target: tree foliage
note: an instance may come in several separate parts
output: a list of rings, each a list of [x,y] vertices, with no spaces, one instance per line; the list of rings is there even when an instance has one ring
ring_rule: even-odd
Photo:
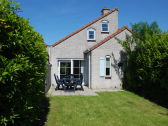
[[[17,4],[11,0],[0,0],[0,125],[6,125],[29,126],[39,119],[40,106],[45,95],[44,90],[44,83],[45,79],[47,54],[42,36],[33,29],[30,25],[28,21],[17,14],[20,10],[18,4]]]
[[[127,37],[126,41],[119,41],[124,47],[127,52],[128,56],[127,68],[126,68],[123,81],[123,86],[125,89],[133,91],[160,104],[168,107],[168,103],[165,101],[168,101],[168,48],[168,34],[162,32],[158,26],[156,22],[154,22],[150,24],[143,22],[139,23],[132,26],[133,34],[131,37],[127,36]],[[133,45],[134,49],[129,48]]]

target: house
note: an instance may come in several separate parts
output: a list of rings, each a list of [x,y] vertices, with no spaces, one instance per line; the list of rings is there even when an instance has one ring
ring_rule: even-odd
[[[121,67],[121,63],[124,52],[123,47],[117,42],[116,38],[123,40],[125,39],[127,34],[131,36],[131,30],[127,27],[118,28],[118,9],[111,9],[105,8],[101,10],[101,16],[90,22],[76,31],[56,42],[53,45],[48,47],[49,61],[51,65],[51,83],[56,85],[54,74],[58,75],[61,79],[65,74],[74,74],[75,78],[79,78],[81,72],[84,76],[83,85],[87,85],[90,88],[96,89],[99,88],[122,88],[121,81],[121,74],[122,72]]]

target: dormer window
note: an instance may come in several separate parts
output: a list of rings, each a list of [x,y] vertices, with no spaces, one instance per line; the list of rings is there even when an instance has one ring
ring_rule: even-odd
[[[95,40],[95,29],[88,29],[87,34],[87,40]]]
[[[103,22],[102,20],[102,32],[109,32],[109,26],[108,21],[104,20]]]

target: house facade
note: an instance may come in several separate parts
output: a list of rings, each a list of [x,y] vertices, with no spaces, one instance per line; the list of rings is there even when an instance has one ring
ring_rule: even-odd
[[[101,16],[90,22],[76,31],[65,37],[52,45],[47,47],[48,52],[49,56],[49,61],[51,65],[50,75],[51,77],[51,84],[57,85],[55,80],[54,75],[55,74],[62,78],[67,74],[74,74],[74,78],[79,78],[81,72],[84,77],[83,81],[83,85],[87,85],[90,88],[96,89],[97,88],[120,88],[123,86],[121,85],[122,67],[120,65],[124,58],[124,50],[122,46],[117,42],[116,38],[123,40],[125,40],[127,34],[131,36],[131,30],[127,27],[118,28],[118,9],[111,9],[105,8],[101,10],[102,15]]]

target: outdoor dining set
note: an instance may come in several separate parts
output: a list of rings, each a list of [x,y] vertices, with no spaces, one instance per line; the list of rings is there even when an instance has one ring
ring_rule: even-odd
[[[62,87],[64,90],[64,91],[68,89],[73,89],[75,91],[78,85],[81,86],[82,91],[83,89],[82,83],[83,81],[83,76],[84,75],[80,74],[80,78],[75,78],[73,74],[69,74],[64,76],[63,78],[59,79],[58,75],[54,74],[54,75],[56,82],[57,85],[56,90],[59,90],[61,85]]]

